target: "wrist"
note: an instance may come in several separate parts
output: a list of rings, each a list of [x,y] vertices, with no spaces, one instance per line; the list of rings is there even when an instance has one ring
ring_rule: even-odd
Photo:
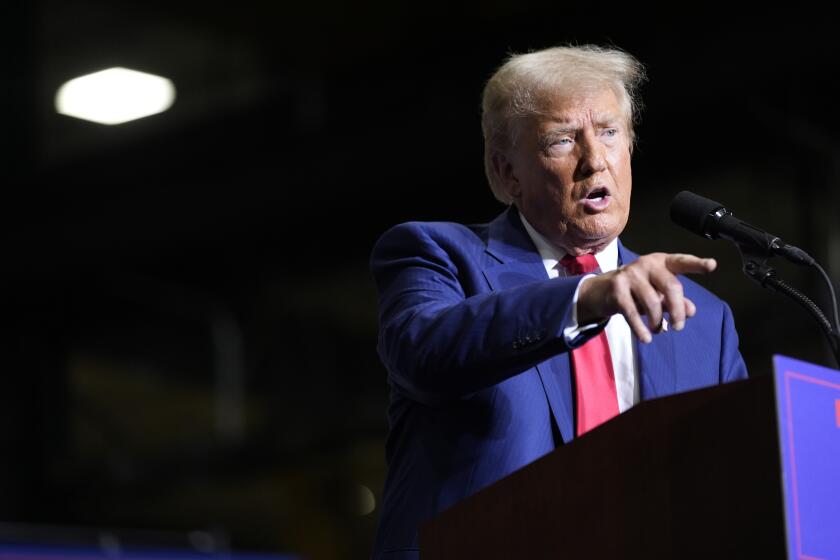
[[[607,320],[609,316],[605,309],[605,297],[604,290],[600,288],[603,283],[604,275],[597,276],[593,274],[583,277],[578,286],[578,294],[575,312],[578,324],[584,325],[589,324],[600,323]]]

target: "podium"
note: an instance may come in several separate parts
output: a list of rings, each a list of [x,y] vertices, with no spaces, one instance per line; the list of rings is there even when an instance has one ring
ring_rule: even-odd
[[[840,372],[776,355],[775,374],[645,402],[605,424],[462,501],[420,527],[420,548],[422,560],[478,558],[485,559],[558,559],[683,558],[840,559]]]

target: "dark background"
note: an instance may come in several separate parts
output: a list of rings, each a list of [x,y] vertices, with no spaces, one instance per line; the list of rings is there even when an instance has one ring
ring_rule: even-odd
[[[840,168],[837,49],[825,15],[736,18],[727,7],[680,7],[681,12],[492,2],[476,3],[209,2],[145,0],[34,0],[4,4],[2,18],[2,260],[2,388],[0,392],[0,522],[40,526],[211,532],[240,550],[289,551],[311,559],[364,558],[369,550],[379,510],[365,514],[365,504],[382,496],[387,394],[385,373],[376,356],[376,293],[366,266],[371,246],[387,227],[405,220],[490,221],[501,209],[483,179],[479,102],[482,84],[507,54],[569,42],[619,45],[646,62],[651,80],[641,93],[646,104],[634,160],[635,192],[625,243],[636,250],[693,252],[719,258],[719,271],[701,281],[731,303],[740,329],[742,351],[753,375],[768,374],[773,351],[832,366],[815,324],[796,307],[744,279],[734,247],[692,237],[667,220],[669,199],[685,188],[724,202],[739,215],[810,251],[837,278],[840,272],[837,178]],[[59,86],[73,77],[112,66],[124,66],[169,77],[179,91],[175,107],[162,114],[111,128],[54,114],[53,98]],[[814,274],[779,263],[780,274],[824,304],[824,293]]]

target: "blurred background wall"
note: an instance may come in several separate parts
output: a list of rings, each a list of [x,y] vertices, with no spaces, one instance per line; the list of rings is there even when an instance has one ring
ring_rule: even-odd
[[[483,178],[479,101],[482,84],[507,54],[569,42],[615,44],[646,62],[650,77],[634,163],[634,200],[625,243],[638,251],[689,251],[719,258],[719,271],[701,281],[730,302],[740,329],[742,350],[753,375],[769,374],[771,351],[832,366],[816,325],[797,308],[743,278],[735,248],[694,237],[670,224],[666,213],[673,194],[685,188],[724,202],[739,215],[806,249],[839,278],[838,174],[840,170],[837,48],[829,22],[814,12],[738,19],[722,7],[660,9],[509,2],[430,3],[107,0],[32,0],[4,3],[2,17],[2,144],[0,244],[2,387],[0,394],[0,521],[31,526],[211,532],[241,550],[289,552],[313,559],[365,558],[371,545],[384,473],[386,378],[376,355],[376,293],[367,269],[369,250],[385,228],[405,220],[489,221],[500,211]],[[65,81],[114,65],[167,77],[176,85],[177,101],[167,112],[117,126],[104,126],[57,114],[52,100]],[[779,263],[780,274],[824,304],[825,295],[814,275]]]

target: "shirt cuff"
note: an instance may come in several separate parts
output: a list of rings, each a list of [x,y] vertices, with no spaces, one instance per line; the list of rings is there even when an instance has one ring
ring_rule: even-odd
[[[579,346],[594,335],[601,329],[606,326],[608,319],[579,325],[577,317],[577,306],[579,295],[579,291],[584,282],[597,275],[593,274],[587,274],[582,277],[573,295],[572,310],[567,323],[563,329],[563,334],[565,342],[572,348]]]

